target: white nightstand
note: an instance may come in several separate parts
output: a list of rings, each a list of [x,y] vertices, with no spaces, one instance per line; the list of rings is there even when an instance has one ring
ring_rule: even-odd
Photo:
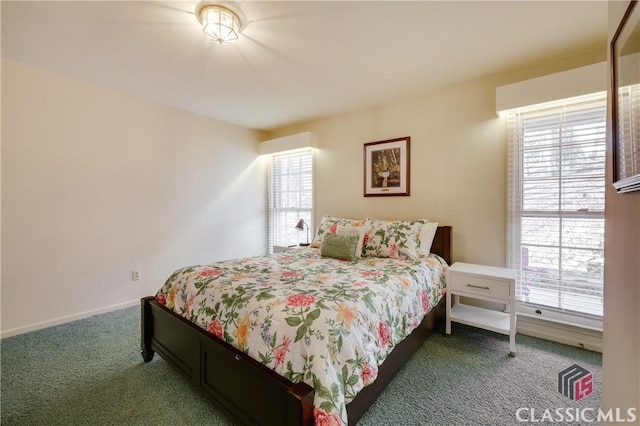
[[[446,302],[447,315],[446,322],[446,335],[451,335],[451,321],[489,330],[503,334],[509,335],[510,347],[510,355],[515,356],[516,313],[515,300],[515,271],[511,269],[455,262],[448,270]],[[460,303],[459,296],[499,303],[504,303],[508,308],[508,312],[503,312],[482,308]],[[452,308],[452,297],[455,297],[455,304]]]
[[[288,251],[294,249],[298,247],[298,245],[286,246],[273,245],[273,253],[279,253]]]

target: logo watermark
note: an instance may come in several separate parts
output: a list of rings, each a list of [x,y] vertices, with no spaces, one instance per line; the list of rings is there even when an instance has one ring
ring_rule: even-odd
[[[618,408],[605,410],[592,408],[573,408],[569,407],[551,408],[540,410],[530,407],[521,407],[516,410],[516,418],[519,422],[528,423],[571,423],[575,422],[581,424],[598,422],[599,423],[607,422],[626,423],[624,422],[635,423],[638,418],[634,407],[625,410]]]
[[[592,393],[593,389],[592,374],[582,367],[574,363],[572,366],[558,373],[558,392],[575,401],[578,401]]]
[[[562,407],[554,408],[538,409],[531,407],[521,407],[516,410],[515,416],[518,422],[527,423],[577,423],[584,424],[598,422],[635,423],[638,419],[635,408],[622,409],[617,407],[606,410],[599,408]],[[593,392],[593,376],[589,371],[577,364],[574,364],[558,373],[558,392],[575,402],[581,400]]]

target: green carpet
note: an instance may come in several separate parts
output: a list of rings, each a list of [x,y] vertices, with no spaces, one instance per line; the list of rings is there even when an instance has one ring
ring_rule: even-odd
[[[209,401],[157,355],[152,362],[144,364],[139,353],[139,308],[135,307],[1,340],[1,425],[227,425],[231,424]],[[516,410],[521,407],[532,407],[539,418],[547,408],[599,408],[601,404],[601,354],[524,336],[517,336],[517,358],[508,357],[508,340],[506,336],[454,324],[452,338],[444,338],[441,329],[433,333],[360,421],[359,426],[404,425],[517,425]],[[576,403],[558,392],[557,374],[574,363],[593,373],[593,392]],[[528,419],[528,410],[522,414]]]

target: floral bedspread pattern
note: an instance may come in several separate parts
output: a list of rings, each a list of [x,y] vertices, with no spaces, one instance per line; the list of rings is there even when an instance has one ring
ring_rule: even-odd
[[[316,425],[347,425],[347,415],[345,405],[353,399],[358,391],[376,379],[379,366],[397,343],[417,327],[427,312],[437,304],[446,291],[445,276],[447,265],[441,258],[433,254],[417,260],[405,260],[385,258],[367,258],[356,261],[344,261],[322,257],[317,249],[305,248],[272,255],[183,268],[174,272],[157,294],[157,301],[180,315],[227,342],[293,382],[305,381],[315,389],[314,412]]]

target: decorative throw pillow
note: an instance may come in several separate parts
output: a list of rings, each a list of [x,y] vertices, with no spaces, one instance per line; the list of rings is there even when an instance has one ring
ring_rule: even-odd
[[[438,224],[437,222],[429,222],[424,224],[420,232],[419,239],[420,239],[419,243],[418,252],[417,252],[419,256],[425,256],[429,255],[434,238],[437,230]]]
[[[356,258],[362,258],[362,250],[364,238],[366,231],[366,226],[360,226],[338,225],[336,232],[337,235],[354,235],[358,236],[358,243],[356,249]]]
[[[322,256],[346,260],[356,260],[357,258],[356,253],[358,245],[359,237],[357,233],[353,234],[339,234],[328,234],[324,236],[321,246],[321,252]]]
[[[365,257],[385,257],[405,259],[404,258],[414,259],[418,257],[418,251],[420,239],[420,232],[427,220],[402,221],[388,222],[369,218],[367,221],[367,229],[363,245],[362,255]]]
[[[335,234],[339,225],[346,226],[364,226],[364,220],[358,220],[338,218],[329,216],[323,216],[319,225],[316,231],[311,247],[320,248],[323,240],[326,235],[330,233]]]

